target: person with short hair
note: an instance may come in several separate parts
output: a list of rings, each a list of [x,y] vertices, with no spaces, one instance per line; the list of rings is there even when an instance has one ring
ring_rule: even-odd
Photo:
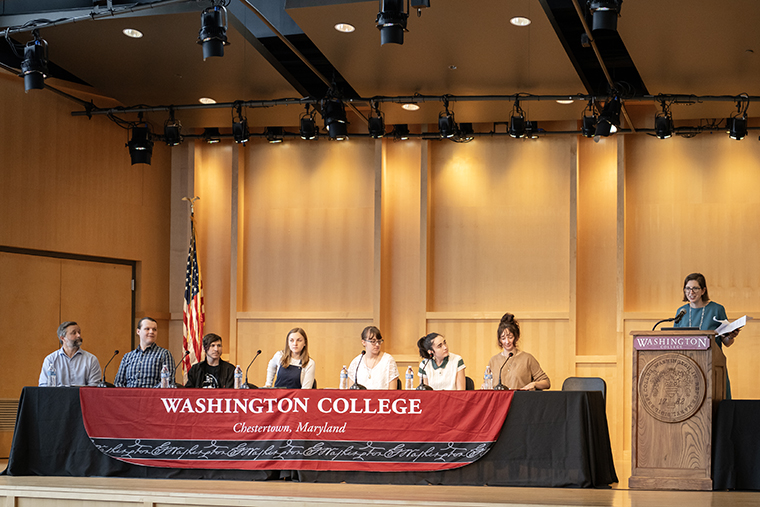
[[[171,353],[155,343],[158,331],[156,321],[149,317],[144,317],[139,321],[136,333],[140,341],[139,345],[136,349],[125,354],[120,364],[114,383],[115,387],[137,387],[148,388],[159,387],[161,379],[160,375],[164,364],[166,364],[170,372],[174,372],[175,364]]]
[[[489,364],[491,370],[496,377],[501,371],[501,383],[509,389],[516,390],[542,390],[549,389],[551,385],[549,377],[541,368],[537,360],[529,353],[518,349],[517,345],[520,338],[520,330],[519,323],[511,313],[505,313],[502,317],[497,332],[497,343],[502,351],[491,358]]]
[[[422,378],[426,384],[435,390],[465,390],[466,386],[465,373],[465,365],[462,357],[449,352],[445,337],[437,333],[430,333],[418,340],[417,344],[422,360],[418,369],[418,376]]]
[[[92,354],[81,349],[82,340],[80,326],[74,321],[65,321],[58,326],[57,334],[61,347],[44,359],[38,385],[43,386],[48,386],[48,372],[52,366],[57,375],[56,386],[93,386],[98,384],[102,378],[102,372],[97,358]]]
[[[348,375],[351,381],[370,389],[383,390],[393,390],[398,389],[398,381],[399,376],[398,369],[395,359],[389,354],[382,351],[383,338],[379,329],[374,326],[368,326],[361,332],[361,340],[365,350],[365,354],[356,356],[349,365]]]
[[[300,389],[311,389],[314,383],[315,373],[315,361],[310,358],[308,348],[308,338],[304,329],[298,327],[289,331],[286,336],[285,349],[276,352],[268,364],[265,387]]]
[[[221,359],[222,351],[222,339],[219,335],[212,333],[204,335],[202,342],[205,355],[205,359],[193,365],[188,373],[188,379],[184,387],[197,388],[234,388],[234,376],[235,368],[232,364]]]

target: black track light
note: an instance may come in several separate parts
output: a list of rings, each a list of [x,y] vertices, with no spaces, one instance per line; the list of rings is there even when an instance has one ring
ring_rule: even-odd
[[[377,139],[382,138],[385,134],[385,125],[383,115],[380,110],[377,102],[371,102],[370,106],[375,115],[368,118],[368,130],[369,134],[373,139]]]
[[[283,143],[283,137],[284,131],[283,127],[266,127],[264,134],[267,140],[270,144]]]
[[[525,137],[529,139],[538,139],[538,123],[535,121],[525,121]]]
[[[588,0],[587,5],[592,15],[592,31],[617,31],[617,19],[620,12],[621,6],[623,0]]]
[[[438,125],[441,138],[452,138],[457,134],[458,128],[455,121],[453,112],[450,112],[448,107],[449,103],[448,99],[444,97],[444,111],[439,112]]]
[[[164,139],[165,143],[169,146],[176,146],[182,143],[183,139],[181,132],[181,123],[177,120],[167,120],[164,126]]]
[[[302,139],[307,140],[312,140],[318,138],[318,131],[314,117],[315,111],[310,111],[310,105],[306,103],[305,109],[305,113],[302,113],[300,120],[300,124],[299,133]]]
[[[404,8],[404,0],[380,0],[380,11],[377,16],[376,21],[376,25],[381,34],[381,46],[387,43],[399,44],[403,44],[404,40],[404,32],[406,30],[408,15]]]
[[[47,42],[39,37],[39,33],[36,28],[33,32],[34,40],[27,43],[24,49],[24,58],[21,64],[21,72],[20,76],[24,77],[25,92],[34,89],[44,89],[44,81],[48,73],[48,47]]]
[[[239,144],[244,144],[248,141],[250,136],[246,118],[243,118],[239,121],[234,121],[232,125],[232,129],[233,137],[234,141]]]
[[[747,120],[746,116],[738,117],[740,116],[736,116],[727,118],[727,132],[730,138],[736,140],[740,140],[747,136]]]
[[[327,98],[322,100],[322,114],[324,121],[324,125],[328,132],[328,137],[332,140],[344,140],[348,138],[347,131],[348,124],[344,105],[342,101],[336,98]]]
[[[597,119],[596,115],[590,116],[585,116],[585,114],[582,118],[582,124],[581,128],[582,136],[588,138],[593,138],[595,134]]]
[[[393,130],[391,134],[394,140],[408,140],[410,136],[409,128],[407,124],[395,124]]]
[[[525,136],[525,114],[519,103],[519,99],[516,99],[511,113],[508,134],[514,138],[521,138]]]
[[[603,108],[601,113],[598,118],[594,138],[595,142],[599,142],[601,137],[607,137],[617,131],[620,122],[621,102],[616,94],[613,98],[609,99]]]
[[[215,144],[221,142],[221,135],[217,127],[213,127],[211,128],[205,128],[202,137],[204,141],[210,144]]]
[[[229,45],[226,34],[227,28],[227,13],[226,8],[222,5],[213,5],[203,11],[201,16],[202,26],[199,33],[197,43],[202,45],[204,62],[208,57],[224,57],[224,46]]]
[[[673,127],[672,118],[668,115],[662,113],[658,113],[655,117],[655,134],[657,138],[662,139],[666,139],[672,137],[673,131]]]
[[[125,145],[128,147],[132,165],[141,163],[150,165],[151,161],[153,145],[150,130],[146,122],[142,124],[137,124],[131,127],[131,140]]]
[[[459,124],[458,133],[458,138],[459,142],[471,142],[474,138],[474,132],[472,123],[463,123]]]

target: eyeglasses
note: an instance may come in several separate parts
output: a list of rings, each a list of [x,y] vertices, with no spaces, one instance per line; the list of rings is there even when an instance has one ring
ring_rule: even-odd
[[[370,340],[362,340],[369,344],[374,345],[382,344],[384,340],[380,339],[381,340],[372,339],[368,339]]]
[[[684,290],[684,292],[690,292],[695,293],[703,289],[700,287],[685,287]]]

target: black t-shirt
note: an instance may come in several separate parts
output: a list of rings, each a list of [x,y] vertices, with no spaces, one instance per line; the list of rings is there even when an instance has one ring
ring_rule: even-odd
[[[208,365],[208,363],[204,361],[203,365],[201,367],[202,373],[205,378],[203,379],[202,386],[204,388],[217,388],[222,387],[220,376],[220,364],[213,366]]]

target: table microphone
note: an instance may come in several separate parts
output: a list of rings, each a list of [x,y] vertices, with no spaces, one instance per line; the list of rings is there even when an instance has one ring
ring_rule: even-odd
[[[676,317],[672,318],[664,319],[659,321],[653,326],[652,331],[656,330],[656,327],[662,323],[667,322],[673,322],[676,324],[678,324],[686,313],[686,309],[681,309],[681,310]]]
[[[261,350],[257,350],[256,354],[252,360],[249,364],[246,370],[245,381],[243,385],[243,389],[256,388],[258,387],[248,383],[248,373],[249,369],[256,358],[260,355],[262,351]]]
[[[494,385],[493,390],[506,390],[510,389],[508,387],[503,385],[501,378],[501,374],[504,367],[510,358],[513,357],[513,353],[511,351],[502,365],[499,371],[499,382],[495,387]]]
[[[425,384],[424,378],[425,374],[425,370],[426,366],[430,363],[431,358],[427,358],[426,362],[425,363],[422,368],[423,372],[423,374],[420,378],[420,383],[417,387],[416,390],[432,390],[434,389],[430,386]]]
[[[352,386],[351,385],[349,389],[360,390],[366,390],[366,387],[360,384],[358,384],[358,370],[360,365],[363,358],[366,353],[366,350],[362,350],[359,362],[358,361],[355,373],[354,382]]]
[[[175,364],[175,367],[171,377],[172,379],[176,379],[176,371],[180,364],[183,362],[184,358],[190,354],[190,350],[185,350],[185,351],[180,361]],[[184,387],[183,385],[179,384],[174,381],[175,386],[180,387]]]
[[[110,385],[106,382],[105,372],[107,367],[113,359],[119,352],[118,348],[117,350],[115,350],[113,355],[109,360],[103,370],[102,378],[100,382],[98,383],[97,387],[113,387],[113,385],[108,386]]]

